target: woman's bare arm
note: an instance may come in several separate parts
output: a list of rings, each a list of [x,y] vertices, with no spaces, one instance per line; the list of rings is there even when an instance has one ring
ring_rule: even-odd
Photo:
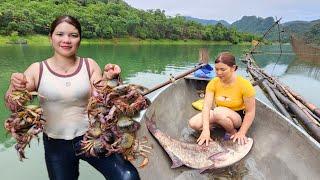
[[[214,95],[212,92],[207,92],[205,96],[204,102],[204,106],[202,112],[202,131],[200,136],[197,141],[199,145],[203,145],[201,144],[205,143],[207,147],[209,143],[209,141],[213,140],[210,137],[210,125],[209,127],[210,109],[212,108]]]
[[[9,101],[10,95],[13,91],[18,91],[16,90],[24,91],[22,90],[35,91],[36,89],[36,83],[38,82],[39,70],[39,63],[33,63],[28,67],[24,73],[14,73],[11,75],[10,82],[8,89],[6,92],[5,97],[5,101],[6,107],[12,110],[13,110],[14,105],[9,103],[12,103],[12,101]]]
[[[242,125],[241,126],[239,131],[230,137],[233,139],[233,142],[238,141],[238,144],[243,144],[247,143],[248,140],[247,139],[246,134],[251,126],[255,116],[255,97],[249,97],[251,98],[246,98],[244,99],[245,109],[245,114]]]
[[[254,119],[255,115],[255,97],[249,97],[251,98],[246,98],[244,99],[245,109],[245,115],[243,121],[243,122],[239,131],[244,134],[246,134],[248,131]]]

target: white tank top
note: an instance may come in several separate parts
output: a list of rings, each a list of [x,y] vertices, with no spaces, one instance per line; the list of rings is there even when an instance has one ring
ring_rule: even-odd
[[[51,138],[69,140],[84,134],[87,130],[89,123],[86,109],[90,95],[90,77],[88,61],[86,59],[80,58],[79,66],[76,71],[68,75],[62,75],[55,72],[51,69],[46,61],[40,62],[40,68],[38,88],[38,92],[46,98],[40,98],[40,104],[43,109],[43,118],[47,121],[43,131]]]

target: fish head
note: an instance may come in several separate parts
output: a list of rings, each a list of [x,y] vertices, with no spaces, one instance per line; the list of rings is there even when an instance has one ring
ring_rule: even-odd
[[[232,144],[232,148],[231,148],[227,146],[223,148],[225,148],[224,151],[214,154],[208,158],[214,162],[213,164],[214,168],[221,168],[229,166],[239,161],[246,156],[249,152],[253,145],[253,140],[252,138],[248,138],[248,142],[246,144],[242,145],[240,145],[236,143],[233,146]]]

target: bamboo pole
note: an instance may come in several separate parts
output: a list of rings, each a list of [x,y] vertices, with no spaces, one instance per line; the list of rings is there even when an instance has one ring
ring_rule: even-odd
[[[268,85],[265,81],[262,81],[260,85],[261,87],[262,85],[262,90],[264,90],[269,96],[269,97],[273,103],[280,112],[282,114],[286,117],[294,122],[291,116],[284,106],[281,103],[277,98],[273,91]],[[252,76],[258,79],[262,79],[260,75],[260,78],[259,76],[255,71],[254,73],[253,69],[249,68],[248,70]]]
[[[312,113],[307,110],[308,108],[306,106],[299,101],[294,98],[292,94],[291,94],[288,89],[290,88],[285,88],[278,80],[272,77],[271,77],[266,73],[262,70],[260,69],[258,70],[266,76],[268,76],[269,81],[274,84],[282,90],[288,98],[296,104],[306,115],[311,120],[316,124],[319,126],[320,126],[320,123],[309,113]],[[273,82],[270,81],[272,80]]]
[[[303,123],[301,123],[313,138],[315,138],[319,143],[320,141],[320,132],[319,127],[308,118],[305,113],[302,113],[300,108],[294,103],[292,103],[289,99],[284,96],[279,92],[275,92],[275,93],[279,99],[281,99],[282,102],[287,105],[292,112],[299,118],[296,118],[302,122]]]
[[[279,23],[282,18],[280,18],[280,19],[273,23],[272,26],[270,26],[268,30],[264,33],[262,39],[266,39],[264,38],[268,35],[266,34],[269,34],[271,29],[276,25]],[[260,45],[260,41],[258,41],[258,43],[252,48],[250,52],[253,53],[251,52],[255,52],[256,48]]]
[[[316,115],[319,117],[320,117],[320,108],[319,108],[315,105],[306,101],[303,97],[292,90],[290,89],[287,90],[298,100],[307,107]]]
[[[152,92],[153,92],[169,84],[174,82],[174,81],[182,78],[199,69],[206,65],[207,64],[202,64],[198,65],[194,68],[183,73],[175,77],[173,75],[169,80],[165,82],[155,86],[155,87],[152,88],[148,91],[142,94],[144,96],[151,93]]]
[[[304,106],[301,102],[296,100],[289,92],[285,87],[278,83],[278,84],[284,91],[291,100],[292,101],[303,111],[310,120],[312,120],[312,122],[319,126],[320,126],[320,123],[310,114],[309,113],[306,106]]]
[[[299,126],[306,130],[313,138],[320,142],[320,132],[319,121],[318,123],[319,118],[313,113],[312,113],[310,109],[305,106],[299,101],[289,92],[288,88],[284,87],[279,81],[272,77],[271,77],[257,66],[254,61],[249,54],[247,54],[245,60],[247,64],[247,71],[252,75],[250,76],[255,76],[261,78],[267,79],[269,81],[264,81],[258,85],[265,90],[268,89],[267,91],[268,96],[276,107],[279,107],[276,102],[280,100],[280,104],[283,104],[286,110],[291,112],[289,114],[294,122]],[[284,115],[283,111],[279,109],[280,112]],[[272,89],[273,93],[270,93],[270,89]],[[291,113],[296,117],[295,119],[291,114]],[[300,123],[297,122],[296,119],[299,120]]]

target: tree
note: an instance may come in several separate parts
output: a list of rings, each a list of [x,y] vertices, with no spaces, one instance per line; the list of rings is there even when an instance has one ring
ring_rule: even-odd
[[[197,22],[186,20],[186,18],[180,15],[170,17],[165,15],[165,11],[159,9],[143,11],[130,7],[127,3],[122,0],[34,0],[30,1],[12,0],[3,0],[0,7],[0,35],[9,35],[16,30],[20,35],[39,34],[48,35],[51,21],[61,15],[71,15],[79,19],[82,26],[82,37],[87,38],[108,38],[132,36],[143,39],[151,38],[152,39],[168,39],[177,40],[196,39],[222,41],[229,41],[233,43],[238,43],[242,41],[250,41],[258,37],[248,34],[240,33],[234,29],[229,29],[220,23],[216,25],[203,25]]]

